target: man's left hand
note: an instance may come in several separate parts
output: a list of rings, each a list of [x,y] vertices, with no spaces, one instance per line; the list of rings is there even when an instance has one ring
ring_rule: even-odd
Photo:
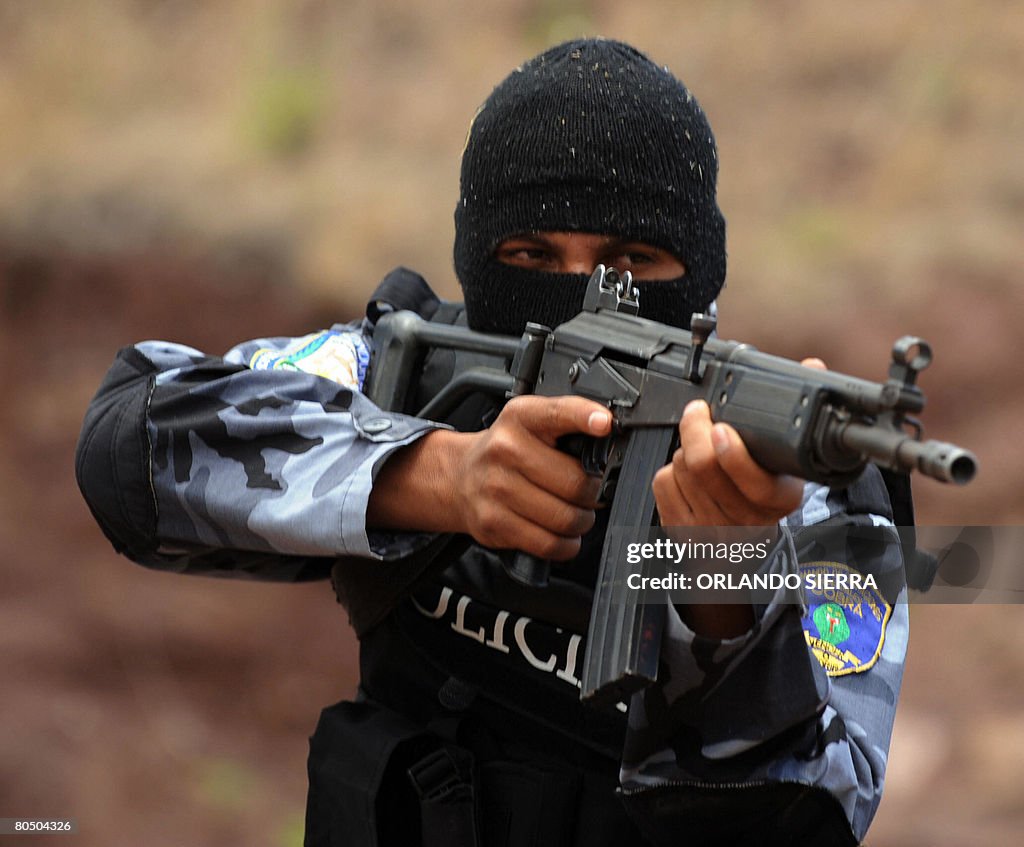
[[[772,526],[800,505],[803,487],[802,481],[792,476],[775,474],[761,468],[752,458],[735,429],[725,423],[712,423],[709,406],[702,400],[695,400],[686,407],[679,425],[680,445],[673,455],[671,462],[658,471],[653,480],[653,488],[662,526]]]

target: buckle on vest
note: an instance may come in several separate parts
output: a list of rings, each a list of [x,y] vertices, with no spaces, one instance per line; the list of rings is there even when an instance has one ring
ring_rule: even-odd
[[[466,785],[455,759],[447,749],[443,747],[434,751],[407,769],[407,773],[421,801],[435,802],[444,798],[458,788]]]

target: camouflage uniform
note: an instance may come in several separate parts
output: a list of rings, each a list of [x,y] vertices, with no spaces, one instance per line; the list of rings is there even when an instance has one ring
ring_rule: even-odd
[[[375,473],[392,453],[440,425],[379,410],[360,392],[371,343],[354,324],[298,339],[274,338],[245,342],[218,359],[178,344],[150,341],[122,350],[88,412],[79,447],[78,478],[96,517],[117,548],[144,565],[175,571],[286,580],[324,578],[339,555],[398,562],[431,542],[429,533],[375,531],[366,527],[366,511]],[[854,666],[826,668],[809,645],[814,626],[808,611],[781,594],[757,609],[757,622],[749,634],[725,642],[694,636],[670,606],[660,681],[630,702],[620,769],[622,793],[654,843],[673,843],[679,822],[728,817],[738,793],[751,813],[796,806],[810,795],[840,823],[836,843],[853,843],[863,838],[880,799],[908,635],[906,594],[886,606],[875,655],[855,657]],[[468,650],[467,667],[519,661],[516,669],[474,680],[479,687],[546,685],[537,713],[576,701],[577,662],[583,630],[559,614],[504,595],[498,582],[434,581],[402,608],[414,624],[442,620],[453,651]],[[801,507],[783,522],[790,530],[772,552],[771,569],[796,574],[807,554],[806,527],[827,525],[888,526],[893,518],[878,473],[872,467],[857,484],[840,491],[808,483]],[[898,545],[884,546],[848,564],[886,578],[903,571]],[[462,557],[465,572],[496,566],[493,554],[474,546]],[[586,612],[587,586],[566,585],[578,608]]]

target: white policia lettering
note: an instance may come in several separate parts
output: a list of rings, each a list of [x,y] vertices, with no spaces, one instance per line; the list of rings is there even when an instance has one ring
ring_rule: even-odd
[[[516,615],[506,610],[497,610],[488,632],[485,626],[474,628],[466,625],[467,612],[475,605],[469,596],[456,594],[450,587],[443,587],[433,609],[424,608],[415,597],[411,598],[413,605],[424,617],[438,621],[448,616],[453,598],[456,598],[454,617],[450,624],[450,630],[499,653],[512,654],[514,645],[516,655],[538,671],[551,674],[558,679],[578,689],[581,683],[576,671],[584,637],[572,632],[559,653],[551,652],[547,658],[540,658],[528,642],[528,627],[535,622],[529,617]],[[506,642],[506,627],[512,621],[512,642]],[[619,703],[617,706],[621,712],[626,710],[626,704]],[[555,631],[564,635],[564,631],[559,628]]]

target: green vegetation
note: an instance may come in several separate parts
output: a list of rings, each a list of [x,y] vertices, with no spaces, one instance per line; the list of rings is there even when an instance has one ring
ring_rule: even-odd
[[[325,84],[320,74],[310,69],[275,69],[258,80],[254,85],[249,100],[245,123],[248,139],[257,149],[274,157],[288,158],[307,152],[314,141],[323,111]]]

